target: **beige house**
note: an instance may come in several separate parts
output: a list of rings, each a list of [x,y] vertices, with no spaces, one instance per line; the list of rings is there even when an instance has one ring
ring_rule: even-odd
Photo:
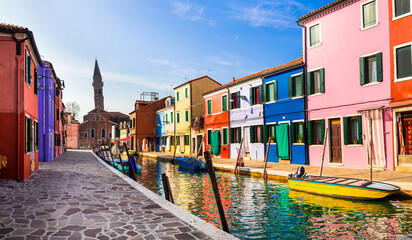
[[[196,154],[201,146],[201,144],[204,134],[202,120],[204,114],[203,95],[206,92],[221,86],[222,85],[206,75],[184,83],[174,88],[175,94],[175,116],[176,122],[175,129],[176,141],[173,143],[177,146],[176,153],[192,154]],[[195,123],[195,126],[192,124]]]

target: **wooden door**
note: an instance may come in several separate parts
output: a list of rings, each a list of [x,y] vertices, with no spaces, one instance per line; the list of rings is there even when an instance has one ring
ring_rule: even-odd
[[[402,120],[403,129],[405,144],[405,154],[408,155],[412,155],[412,118],[407,118]]]
[[[330,135],[330,141],[331,163],[342,163],[342,154],[341,135],[341,123],[340,119],[332,119],[334,120],[330,120],[330,130],[331,128]]]

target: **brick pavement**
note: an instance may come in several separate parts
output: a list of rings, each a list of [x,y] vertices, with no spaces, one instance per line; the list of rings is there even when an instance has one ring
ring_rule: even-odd
[[[210,239],[208,235],[196,229],[150,199],[144,194],[133,187],[97,160],[91,152],[77,151],[68,151],[50,163],[42,163],[37,173],[24,182],[20,182],[8,180],[0,180],[0,239]]]

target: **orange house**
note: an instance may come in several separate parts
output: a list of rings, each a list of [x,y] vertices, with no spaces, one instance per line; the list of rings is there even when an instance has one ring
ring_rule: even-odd
[[[6,156],[8,160],[7,168],[1,169],[0,178],[22,180],[26,179],[34,172],[38,170],[38,135],[39,131],[38,110],[38,79],[37,66],[43,66],[34,38],[33,33],[24,27],[0,23],[0,67],[0,96],[0,125],[2,126],[0,130],[0,155]]]
[[[412,163],[412,33],[411,29],[412,23],[412,15],[411,2],[407,0],[408,4],[403,0],[390,0],[389,14],[390,24],[390,47],[392,59],[391,60],[391,105],[393,113],[393,130],[394,162],[397,170],[403,170],[412,171],[412,167],[410,167]]]
[[[221,86],[211,91],[207,92],[203,94],[204,110],[204,125],[205,137],[204,141],[205,149],[207,149],[216,157],[229,158],[229,146],[230,142],[229,137],[229,103],[228,90],[225,86]]]

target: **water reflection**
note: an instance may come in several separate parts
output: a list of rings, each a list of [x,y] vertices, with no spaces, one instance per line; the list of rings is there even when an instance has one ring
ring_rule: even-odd
[[[240,239],[332,239],[336,238],[353,239],[393,239],[412,230],[412,200],[354,201],[332,198],[289,190],[288,185],[272,181],[264,181],[246,176],[236,176],[230,173],[216,172],[217,179],[225,212],[231,233]],[[220,220],[211,184],[206,172],[195,172],[181,168],[170,163],[143,158],[137,161],[142,167],[142,173],[138,177],[138,181],[146,187],[160,195],[164,196],[160,173],[166,172],[169,177],[175,203],[184,209],[219,227],[220,227]]]

